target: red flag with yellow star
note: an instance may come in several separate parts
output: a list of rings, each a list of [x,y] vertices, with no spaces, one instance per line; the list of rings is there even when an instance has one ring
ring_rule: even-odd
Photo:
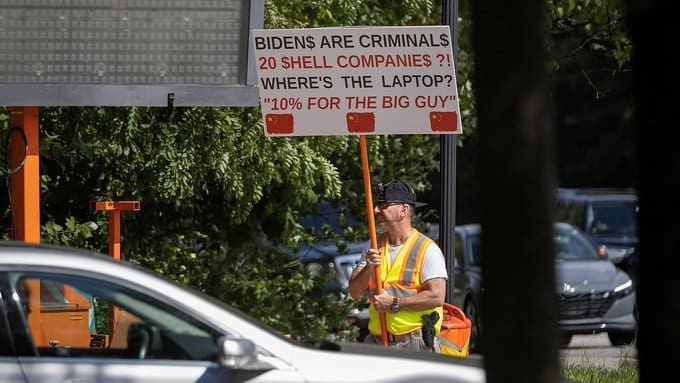
[[[370,112],[351,112],[346,114],[346,118],[347,126],[348,131],[354,133],[367,133],[375,131],[375,117],[374,113]]]
[[[266,114],[265,119],[266,128],[268,134],[289,134],[293,133],[294,127],[294,121],[293,114]]]
[[[443,131],[454,132],[458,130],[457,123],[457,112],[446,112],[434,111],[430,113],[430,122],[432,131]]]

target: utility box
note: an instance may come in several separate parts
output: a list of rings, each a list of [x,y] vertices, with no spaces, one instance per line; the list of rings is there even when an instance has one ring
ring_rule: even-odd
[[[41,321],[40,326],[41,336],[35,338],[40,340],[36,347],[54,347],[89,348],[91,338],[89,328],[89,321],[90,305],[81,303],[66,303],[57,305],[41,305],[40,310],[40,315]]]

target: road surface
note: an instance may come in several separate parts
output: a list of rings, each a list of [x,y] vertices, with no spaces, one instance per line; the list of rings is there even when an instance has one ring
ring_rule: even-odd
[[[561,349],[561,359],[564,366],[580,365],[585,364],[602,367],[610,369],[617,369],[622,360],[631,360],[637,363],[637,350],[635,345],[613,347],[605,333],[593,335],[574,335],[568,347]]]

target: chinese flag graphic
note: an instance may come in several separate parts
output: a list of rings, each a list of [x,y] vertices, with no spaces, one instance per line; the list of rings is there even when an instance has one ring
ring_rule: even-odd
[[[370,112],[365,112],[361,113],[357,112],[351,112],[346,114],[347,128],[349,132],[356,133],[366,133],[375,131],[375,117],[374,113]]]
[[[456,112],[439,112],[435,111],[430,113],[431,131],[446,131],[453,132],[457,131],[457,116]]]
[[[294,125],[294,121],[293,114],[266,114],[265,118],[266,128],[268,134],[289,134],[293,133]]]

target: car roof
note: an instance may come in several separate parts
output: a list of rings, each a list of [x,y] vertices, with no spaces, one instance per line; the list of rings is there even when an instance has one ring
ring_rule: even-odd
[[[54,264],[54,257],[60,257],[65,261],[90,262],[111,264],[115,265],[116,261],[112,258],[101,253],[93,252],[88,250],[41,243],[31,243],[9,240],[11,241],[0,241],[0,255],[2,256],[3,264],[24,264],[39,265],[44,263],[47,258],[51,264]],[[80,266],[80,263],[71,263],[68,265]],[[33,257],[26,257],[29,255]]]
[[[481,224],[477,223],[471,223],[467,224],[461,225],[456,226],[456,231],[462,231],[468,234],[479,234],[481,231]],[[580,231],[580,229],[573,225],[567,222],[554,222],[554,227],[564,229],[574,229]]]
[[[142,286],[154,286],[161,291],[171,289],[175,295],[204,301],[209,304],[217,305],[240,316],[244,315],[240,310],[224,304],[215,298],[193,288],[183,285],[172,279],[135,263],[122,260],[114,260],[111,256],[97,252],[78,248],[40,243],[34,244],[17,241],[0,241],[0,266],[6,269],[25,266],[35,266],[35,270],[41,269],[52,270],[63,268],[87,275],[99,274],[104,276],[108,279],[118,279]]]
[[[456,232],[468,234],[476,234],[480,232],[481,230],[481,225],[478,223],[467,223],[469,224],[457,225],[455,228]]]
[[[336,257],[347,255],[358,255],[360,256],[369,241],[353,242],[349,242],[339,241],[338,243],[331,241],[322,241],[315,244],[304,245],[299,248],[295,254],[295,258],[303,262],[333,261]]]
[[[29,266],[43,267],[52,269],[61,268],[67,268],[78,272],[97,273],[114,278],[121,278],[127,280],[136,281],[140,284],[156,284],[171,285],[179,290],[184,290],[189,293],[189,289],[170,279],[134,263],[124,261],[118,261],[104,254],[83,249],[46,244],[35,244],[12,241],[0,241],[0,266],[7,268]]]
[[[200,292],[185,286],[165,276],[137,264],[123,260],[118,261],[105,254],[84,249],[40,243],[34,244],[16,241],[0,241],[0,265],[5,268],[11,268],[25,266],[29,266],[51,270],[61,268],[68,269],[89,275],[96,274],[105,275],[110,278],[123,279],[141,285],[152,285],[175,289],[175,294],[188,295],[200,295],[200,298],[214,302],[214,299]]]
[[[586,188],[559,188],[555,190],[555,196],[560,199],[585,200],[637,200],[637,194],[634,188],[616,188],[594,187],[588,187]]]

